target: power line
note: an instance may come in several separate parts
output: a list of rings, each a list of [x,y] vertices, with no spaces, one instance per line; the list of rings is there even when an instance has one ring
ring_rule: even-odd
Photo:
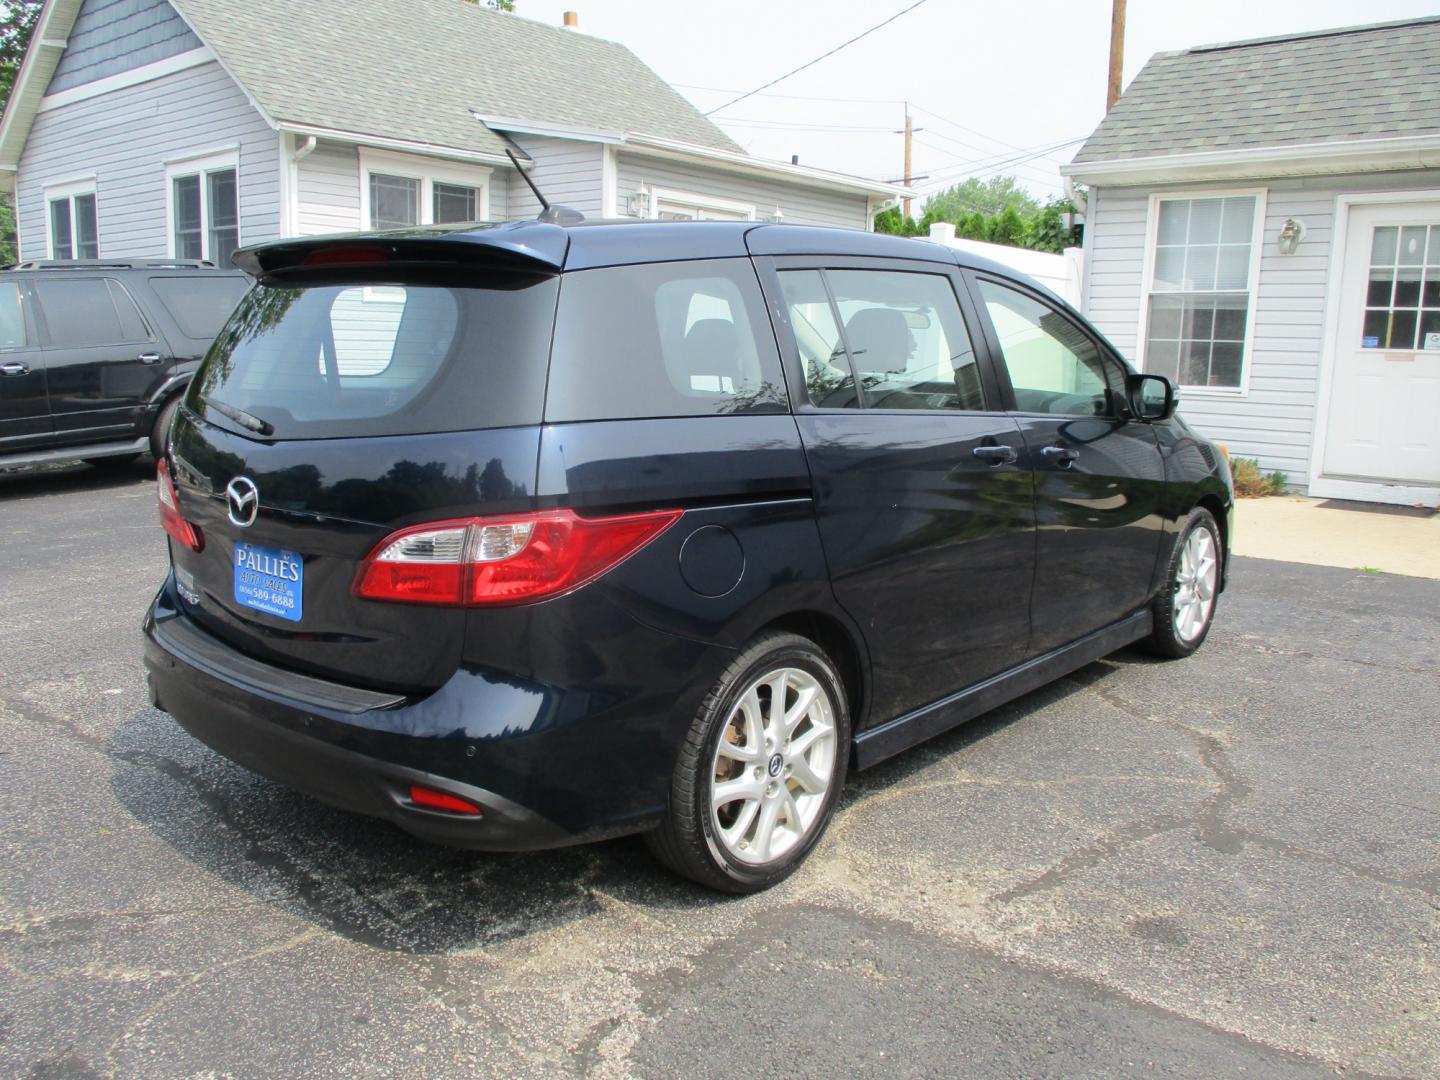
[[[1016,170],[1022,170],[1032,175],[1034,179],[1030,182],[1044,182],[1056,187],[1060,186],[1058,178],[1042,169],[1027,165],[1019,165]],[[939,153],[947,155],[947,163],[957,163],[958,159],[953,156],[953,152],[922,139],[917,138],[915,141],[919,144]],[[940,167],[944,168],[946,163],[942,163]]]
[[[1017,156],[1004,160],[972,163],[968,166],[944,170],[932,174],[933,178],[947,177],[952,181],[963,176],[972,176],[978,179],[1006,168],[1038,158],[1052,152],[1083,141],[1089,136],[1083,136],[1054,145],[1040,148],[1034,152]],[[939,184],[933,185],[934,190],[939,190]]]
[[[929,0],[916,0],[912,4],[859,34],[851,38],[818,57],[762,85],[754,90],[744,93],[723,105],[708,111],[703,115],[710,116],[775,85],[824,60],[925,4]]]
[[[842,103],[847,104],[883,104],[892,105],[905,103],[901,99],[832,97],[805,95],[770,94],[751,91],[747,96],[754,96],[790,100]],[[687,89],[730,94],[742,94],[746,93],[734,88],[721,88],[674,82],[673,86]]]

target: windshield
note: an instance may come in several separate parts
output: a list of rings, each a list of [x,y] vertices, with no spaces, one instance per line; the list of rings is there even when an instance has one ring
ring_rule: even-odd
[[[239,433],[288,438],[326,438],[435,432],[535,424],[541,419],[547,361],[558,285],[555,278],[515,277],[482,288],[410,284],[256,285],[241,303],[216,340],[190,390],[187,405],[210,421]]]

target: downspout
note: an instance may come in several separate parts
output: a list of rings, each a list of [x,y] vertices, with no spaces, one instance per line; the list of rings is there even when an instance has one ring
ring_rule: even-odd
[[[302,143],[297,147],[292,156],[292,162],[297,164],[315,150],[317,145],[317,136],[311,135],[306,137]]]

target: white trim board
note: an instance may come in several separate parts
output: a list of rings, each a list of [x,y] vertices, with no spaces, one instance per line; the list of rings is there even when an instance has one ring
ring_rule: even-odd
[[[37,114],[150,81],[216,60],[215,54],[208,47],[202,46],[152,63],[48,95],[42,98],[36,110]]]
[[[1325,175],[1440,167],[1440,136],[1428,134],[1357,140],[1333,141],[1271,146],[1070,163],[1060,166],[1060,174],[1084,183],[1126,185],[1170,182],[1236,180],[1293,175]]]
[[[1313,416],[1308,485],[1308,495],[1319,498],[1338,498],[1406,505],[1440,506],[1440,488],[1342,477],[1329,477],[1324,474],[1323,457],[1333,390],[1337,340],[1342,301],[1341,291],[1352,207],[1420,202],[1440,202],[1440,188],[1403,191],[1343,194],[1336,197],[1327,282],[1318,382]]]

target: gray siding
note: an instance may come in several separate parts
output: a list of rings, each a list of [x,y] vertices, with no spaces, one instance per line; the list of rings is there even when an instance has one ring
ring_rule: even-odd
[[[517,134],[514,139],[535,162],[530,175],[550,203],[568,206],[590,217],[600,217],[602,213],[602,145],[598,144]],[[513,175],[506,212],[509,219],[532,218],[540,212],[540,205],[522,178]],[[492,217],[500,218],[492,205]]]
[[[1201,432],[1226,443],[1233,455],[1259,459],[1262,469],[1285,471],[1294,485],[1308,480],[1322,349],[1335,202],[1340,194],[1405,190],[1440,186],[1436,170],[1401,173],[1134,188],[1110,187],[1092,189],[1086,250],[1084,311],[1127,357],[1136,358],[1144,290],[1142,282],[1149,196],[1154,192],[1196,196],[1210,190],[1265,188],[1267,192],[1258,291],[1254,301],[1248,389],[1244,395],[1206,395],[1190,389],[1182,397],[1181,414]],[[1305,236],[1294,255],[1280,255],[1276,243],[1286,218],[1303,220]]]
[[[277,237],[279,229],[278,138],[228,75],[214,62],[38,114],[22,155],[17,180],[21,258],[44,258],[46,250],[45,184],[93,175],[96,179],[100,250],[103,257],[166,256],[167,248],[165,162],[238,145],[240,232],[243,245]]]
[[[864,229],[868,226],[867,197],[862,194],[845,194],[726,171],[716,166],[700,165],[620,153],[617,166],[618,190],[617,211],[625,215],[629,198],[642,186],[682,192],[755,205],[757,218],[765,219],[779,208],[786,223],[834,226]]]
[[[167,0],[84,0],[68,39],[68,43],[46,92],[53,93],[137,68],[197,48],[202,44]]]
[[[295,225],[295,234],[302,236],[359,230],[362,226],[360,215],[359,161],[357,149],[352,145],[322,142],[317,143],[316,149],[296,164],[296,187],[298,199],[298,219]]]

